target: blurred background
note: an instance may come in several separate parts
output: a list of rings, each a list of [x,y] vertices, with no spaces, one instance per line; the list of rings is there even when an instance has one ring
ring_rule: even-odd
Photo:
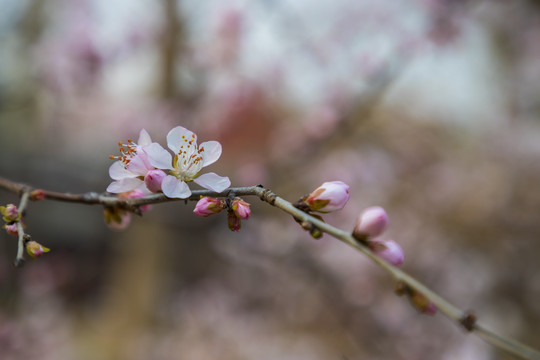
[[[537,0],[496,1],[452,0],[325,0],[321,1],[293,0],[138,0],[0,0],[0,176],[51,190],[67,192],[104,191],[108,183],[109,155],[118,155],[117,141],[136,140],[142,127],[164,145],[167,132],[179,124],[198,133],[200,141],[220,140],[224,155],[210,170],[230,177],[234,186],[262,185],[293,202],[325,181],[342,180],[350,185],[351,198],[344,210],[324,217],[328,223],[350,230],[362,209],[376,204],[386,208],[392,224],[385,236],[396,240],[406,252],[404,269],[463,309],[471,310],[491,328],[540,349],[540,4]],[[393,295],[394,281],[364,256],[329,236],[314,241],[287,215],[255,198],[246,198],[254,212],[238,234],[227,230],[225,213],[202,219],[192,214],[194,203],[175,202],[156,206],[142,217],[133,217],[129,229],[116,233],[105,225],[101,207],[45,201],[30,204],[26,218],[27,232],[52,251],[18,270],[12,265],[16,252],[16,238],[0,234],[0,352],[2,359],[365,359],[513,359],[439,316],[420,315],[403,299]],[[17,196],[0,189],[0,204],[18,203]]]

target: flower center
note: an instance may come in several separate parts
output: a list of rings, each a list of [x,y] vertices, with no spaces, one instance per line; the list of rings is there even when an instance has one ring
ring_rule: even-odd
[[[121,154],[120,156],[115,156],[111,155],[108,157],[112,160],[117,160],[121,161],[126,169],[127,169],[129,164],[131,160],[137,153],[137,147],[139,146],[130,139],[128,139],[128,143],[127,144],[121,143],[123,142],[118,142],[119,150]]]
[[[173,174],[179,179],[183,181],[192,181],[198,174],[203,166],[204,160],[204,147],[199,148],[195,140],[195,136],[194,133],[189,141],[183,134],[182,137],[184,144],[180,146],[179,152],[175,156]]]

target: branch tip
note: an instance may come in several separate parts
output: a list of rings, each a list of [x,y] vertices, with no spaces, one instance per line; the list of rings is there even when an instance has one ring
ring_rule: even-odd
[[[16,258],[14,261],[14,266],[17,267],[22,267],[25,263],[25,259],[23,258]]]

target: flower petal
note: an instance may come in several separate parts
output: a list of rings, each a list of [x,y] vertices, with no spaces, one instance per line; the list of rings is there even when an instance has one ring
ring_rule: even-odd
[[[137,177],[138,175],[126,169],[121,161],[115,161],[109,168],[109,174],[112,179],[116,180],[120,180],[126,178],[130,178]]]
[[[151,165],[156,168],[161,169],[166,169],[173,170],[172,163],[172,157],[170,153],[166,150],[158,143],[152,143],[151,145],[145,146],[143,150],[148,156],[148,160]]]
[[[141,129],[137,145],[140,146],[140,147],[148,145],[152,143],[151,138],[147,131],[145,129]]]
[[[141,185],[143,181],[137,178],[126,178],[112,182],[106,189],[107,192],[116,193],[121,193],[129,191],[134,189]]]
[[[176,154],[180,151],[180,146],[184,144],[184,139],[187,139],[188,141],[193,138],[196,143],[198,137],[194,133],[187,129],[181,126],[178,126],[169,131],[167,138],[167,144],[169,148]],[[184,136],[184,138],[181,137]]]
[[[139,176],[144,176],[146,175],[148,171],[153,169],[148,162],[148,157],[146,153],[143,152],[139,154],[134,156],[129,163],[128,168],[128,170],[138,175]]]
[[[210,165],[217,161],[221,155],[222,151],[222,147],[220,143],[217,141],[206,141],[208,142],[204,142],[199,145],[199,149],[204,148],[204,162],[203,167]]]
[[[207,173],[203,174],[195,179],[194,180],[197,184],[212,191],[221,192],[228,188],[231,183],[229,178],[220,176],[214,173]]]
[[[165,195],[170,198],[179,198],[183,199],[187,198],[192,194],[187,184],[183,181],[181,181],[173,176],[169,175],[162,181],[162,190]]]

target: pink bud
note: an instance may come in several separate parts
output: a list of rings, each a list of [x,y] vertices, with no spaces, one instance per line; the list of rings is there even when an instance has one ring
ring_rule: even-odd
[[[244,201],[243,199],[239,198],[235,198],[232,204],[232,208],[234,212],[239,218],[247,220],[250,216],[251,215],[250,204]]]
[[[434,315],[438,309],[436,305],[432,302],[424,295],[422,293],[413,290],[410,296],[410,300],[413,306],[419,311],[426,314],[430,315]]]
[[[125,230],[129,225],[131,221],[131,214],[128,212],[119,208],[113,207],[106,207],[104,210],[104,219],[108,227],[113,230]]]
[[[124,213],[119,216],[119,221],[114,220],[109,222],[107,222],[107,225],[110,229],[120,231],[124,230],[128,228],[131,222],[131,214],[127,213]]]
[[[3,216],[4,221],[6,222],[10,222],[17,221],[19,218],[19,212],[17,206],[13,204],[9,204],[6,206],[0,206],[0,211]]]
[[[329,182],[325,182],[309,195],[304,201],[309,206],[310,210],[319,212],[326,213],[342,209],[349,199],[349,186],[341,181],[333,181]]]
[[[210,215],[219,213],[223,208],[223,203],[220,199],[209,197],[202,197],[197,203],[195,207],[194,212],[197,216],[204,217],[210,216]]]
[[[404,261],[404,253],[400,246],[396,242],[392,240],[370,240],[368,244],[370,249],[379,256],[388,262],[396,266],[401,265]]]
[[[5,229],[8,234],[14,236],[18,236],[18,232],[17,223],[12,223],[14,224],[4,225],[4,227]]]
[[[31,192],[30,195],[31,200],[35,201],[42,200],[45,198],[45,193],[43,190],[39,189],[38,189]]]
[[[138,189],[134,189],[136,190],[127,191],[129,192],[119,194],[120,197],[122,197],[130,199],[135,199],[148,195]],[[143,214],[152,208],[152,205],[148,204],[147,205],[143,205],[139,206],[139,209]]]
[[[360,238],[370,238],[378,236],[384,232],[389,223],[389,219],[384,209],[378,206],[373,206],[375,207],[370,207],[364,210],[359,216],[353,232],[353,236]]]
[[[148,194],[146,194],[142,191],[138,189],[134,189],[136,190],[129,191],[128,193],[121,194],[120,196],[124,195],[124,197],[131,198],[138,198],[146,196]],[[145,205],[138,206],[142,214],[150,210],[152,206],[149,204]]]
[[[131,213],[122,208],[116,207],[106,207],[104,210],[104,218],[106,223],[108,227],[114,230],[124,230],[130,225],[131,221]],[[128,192],[120,193],[119,196],[121,198],[133,199],[143,197],[149,194],[137,189]],[[151,204],[141,205],[139,207],[140,212],[142,213],[146,212],[151,209]]]
[[[435,315],[438,310],[437,306],[432,302],[428,302],[430,303],[424,308],[424,313],[430,315]]]
[[[154,193],[161,191],[161,185],[163,181],[163,180],[167,175],[164,171],[159,169],[154,169],[156,170],[152,170],[148,171],[148,172],[144,178],[145,183],[148,190]]]
[[[241,219],[236,215],[234,211],[228,211],[228,218],[227,216],[228,226],[231,231],[239,232],[238,231],[240,230],[241,226]]]
[[[50,251],[51,250],[43,246],[35,241],[28,241],[26,244],[26,249],[28,254],[34,259],[44,254],[45,253]]]

